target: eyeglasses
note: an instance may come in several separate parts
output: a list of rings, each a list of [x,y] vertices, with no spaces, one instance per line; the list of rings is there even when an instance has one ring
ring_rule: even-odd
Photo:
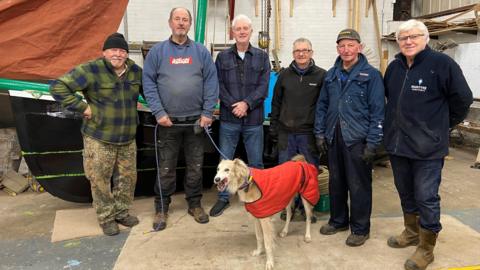
[[[423,34],[412,34],[414,35],[404,36],[399,36],[398,39],[399,42],[404,42],[408,40],[409,38],[412,41],[414,41],[418,39],[420,37],[425,35]]]
[[[298,50],[294,50],[293,53],[298,54],[304,53],[302,54],[304,54],[312,52],[312,50],[310,49],[296,49]]]

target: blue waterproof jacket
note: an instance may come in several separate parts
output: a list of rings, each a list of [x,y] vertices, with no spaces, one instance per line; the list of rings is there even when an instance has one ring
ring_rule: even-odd
[[[428,46],[416,55],[412,65],[408,68],[405,56],[399,53],[389,65],[386,71],[384,80],[387,100],[384,132],[385,136],[384,144],[386,149],[390,154],[415,159],[426,160],[443,158],[448,152],[449,128],[455,126],[464,119],[473,100],[472,93],[458,64],[447,55],[431,50]]]
[[[382,128],[384,117],[384,107],[385,101],[383,81],[380,72],[370,65],[363,54],[359,54],[359,60],[350,71],[346,83],[342,89],[341,74],[343,63],[340,57],[338,57],[333,67],[327,72],[316,106],[315,125],[314,132],[317,137],[325,137],[330,145],[334,136],[335,127],[338,121],[341,129],[343,139],[347,147],[359,142],[366,143],[367,147],[374,150],[381,143],[383,134]]]
[[[264,120],[264,101],[268,94],[270,70],[270,64],[268,55],[264,51],[250,45],[248,49],[245,53],[245,57],[242,61],[236,49],[236,45],[233,46],[219,53],[215,62],[217,70],[219,85],[220,111],[220,120],[238,124],[249,125],[262,125]],[[249,107],[246,117],[240,118],[236,117],[232,112],[232,104],[245,100]]]

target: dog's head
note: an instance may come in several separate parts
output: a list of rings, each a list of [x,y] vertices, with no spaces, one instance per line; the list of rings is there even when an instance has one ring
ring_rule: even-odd
[[[219,191],[223,191],[228,188],[228,191],[233,194],[237,192],[239,187],[241,186],[245,178],[248,177],[248,168],[246,164],[242,160],[238,159],[232,160],[222,160],[219,164],[217,168],[217,172],[214,178],[214,184],[216,184]]]

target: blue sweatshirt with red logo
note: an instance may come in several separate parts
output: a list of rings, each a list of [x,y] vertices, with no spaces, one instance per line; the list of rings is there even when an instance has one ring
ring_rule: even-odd
[[[218,82],[216,68],[209,52],[204,46],[189,39],[183,44],[177,44],[170,39],[159,43],[151,48],[145,60],[143,69],[144,95],[153,115],[158,119],[166,115],[170,117],[177,118],[189,117],[202,115],[211,118],[218,98]]]

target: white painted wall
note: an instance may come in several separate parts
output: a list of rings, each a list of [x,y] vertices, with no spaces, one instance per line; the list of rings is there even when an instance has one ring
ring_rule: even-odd
[[[332,17],[332,0],[294,0],[294,12],[293,17],[289,17],[289,0],[280,0],[281,14],[281,44],[279,57],[283,67],[288,66],[292,59],[292,43],[296,38],[305,37],[313,42],[314,56],[317,65],[327,69],[332,66],[337,55],[335,45],[335,40],[338,32],[348,25],[348,1],[337,1],[336,17]],[[167,23],[169,12],[173,7],[182,6],[186,7],[193,11],[193,0],[130,0],[126,11],[126,24],[122,23],[118,30],[127,36],[129,42],[136,42],[140,43],[144,40],[150,41],[167,39],[171,33]],[[226,0],[217,0],[217,8],[215,9],[215,0],[209,0],[206,42],[206,46],[210,49],[210,43],[225,43]],[[375,31],[371,8],[367,19],[364,15],[365,0],[361,0],[361,27],[360,34],[370,53],[369,53],[372,64],[378,67],[379,63],[377,51]],[[255,0],[236,0],[235,14],[242,13],[252,18],[254,31],[252,38],[252,45],[257,46],[258,34],[261,22],[260,17],[255,17]],[[381,24],[380,28],[383,34],[387,34],[387,22],[393,18],[393,0],[377,0],[378,15]],[[270,47],[273,48],[275,18],[274,5],[270,22],[270,35],[272,42]],[[139,52],[132,52],[131,56],[139,65],[143,63]],[[195,30],[193,25],[189,36],[193,39]],[[227,39],[228,44],[234,42]],[[273,6],[275,1],[271,0]]]

